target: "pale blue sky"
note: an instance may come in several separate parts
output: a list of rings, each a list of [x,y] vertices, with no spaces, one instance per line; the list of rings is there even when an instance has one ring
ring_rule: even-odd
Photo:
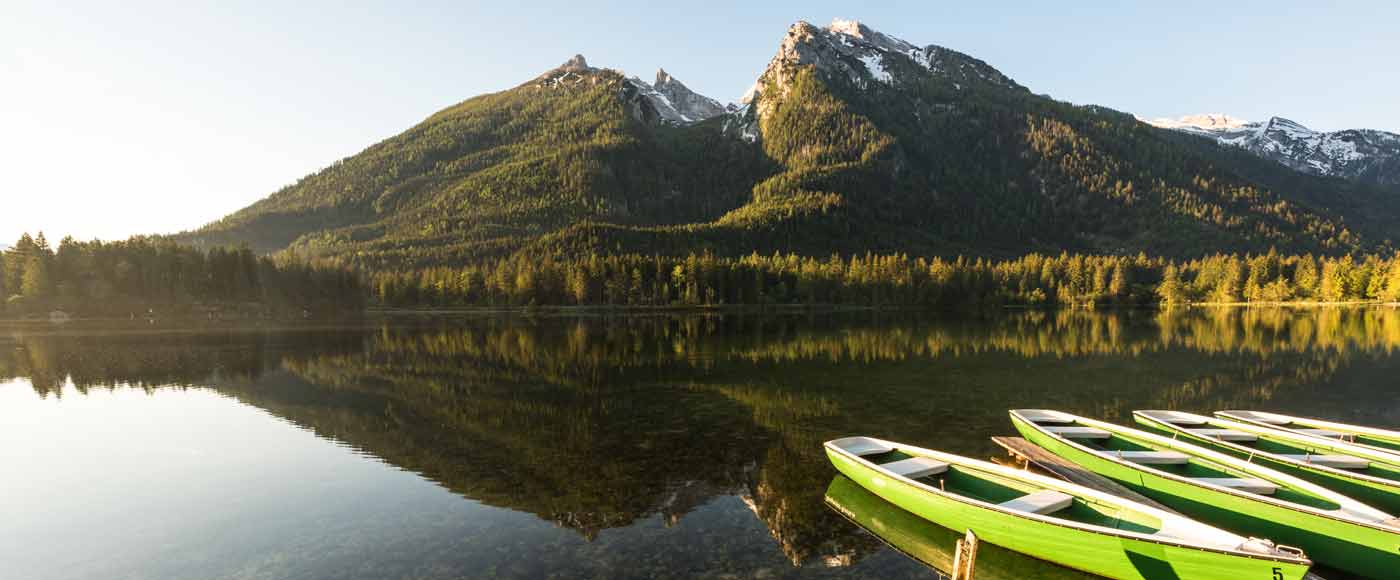
[[[11,241],[24,229],[107,239],[194,227],[237,209],[324,165],[402,130],[440,108],[480,93],[510,88],[580,52],[595,66],[607,66],[650,79],[659,65],[698,91],[725,101],[737,99],[772,56],[788,25],[801,18],[823,26],[834,17],[852,18],[919,45],[939,44],[980,57],[1036,92],[1078,103],[1096,103],[1150,117],[1218,111],[1251,120],[1278,114],[1318,129],[1366,127],[1400,131],[1400,76],[1395,74],[1400,47],[1400,3],[1243,2],[1074,3],[805,2],[659,3],[583,2],[206,2],[197,0],[111,2],[0,0],[0,241]]]

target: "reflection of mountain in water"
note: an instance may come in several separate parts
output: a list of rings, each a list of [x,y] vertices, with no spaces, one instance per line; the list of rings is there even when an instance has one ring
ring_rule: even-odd
[[[867,314],[839,317],[664,317],[557,319],[488,318],[412,327],[391,326],[335,332],[122,336],[22,336],[0,343],[0,376],[28,377],[42,394],[70,379],[81,389],[121,384],[207,386],[434,481],[465,498],[534,514],[589,536],[655,515],[672,524],[718,495],[743,496],[794,563],[841,564],[840,547],[860,544],[859,532],[822,504],[831,473],[819,446],[827,438],[864,432],[974,455],[993,453],[986,437],[1007,432],[1006,408],[1044,405],[1126,422],[1131,409],[1267,406],[1348,417],[1395,405],[1356,405],[1357,401],[1387,396],[1370,391],[1366,373],[1380,373],[1400,340],[1400,315],[1391,310],[1270,310],[1244,309],[1106,315],[1086,312],[1022,313],[987,319],[940,320]]]

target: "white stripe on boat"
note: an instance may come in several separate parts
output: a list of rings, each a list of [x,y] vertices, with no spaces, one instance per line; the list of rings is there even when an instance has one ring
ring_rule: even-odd
[[[1207,483],[1251,493],[1271,495],[1277,491],[1278,486],[1266,480],[1255,478],[1229,478],[1207,477],[1196,477],[1190,479],[1203,483]]]
[[[1370,467],[1371,463],[1365,459],[1347,455],[1331,454],[1279,454],[1280,457],[1306,463],[1343,469],[1365,469]]]
[[[1258,436],[1252,433],[1229,429],[1213,428],[1208,428],[1204,429],[1187,429],[1187,431],[1194,434],[1212,438],[1224,441],[1250,442],[1257,441]]]
[[[1079,426],[1046,426],[1042,428],[1047,432],[1067,438],[1088,439],[1109,439],[1111,436],[1110,432],[1096,428]]]

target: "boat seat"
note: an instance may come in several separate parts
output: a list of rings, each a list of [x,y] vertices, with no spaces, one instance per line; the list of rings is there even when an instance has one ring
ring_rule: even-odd
[[[1066,413],[1050,410],[1042,410],[1031,409],[1027,410],[1021,410],[1017,412],[1024,418],[1035,423],[1042,424],[1070,424],[1075,421],[1075,417]]]
[[[1266,480],[1254,478],[1230,478],[1198,477],[1196,478],[1189,478],[1194,481],[1212,484],[1229,488],[1247,492],[1267,495],[1271,495],[1277,491],[1278,486]]]
[[[1188,431],[1193,434],[1213,438],[1223,441],[1254,442],[1258,439],[1257,435],[1251,433],[1228,429],[1208,428],[1206,429],[1189,429]]]
[[[1073,496],[1051,490],[1042,490],[999,504],[1001,507],[1013,510],[1043,515],[1055,512],[1070,507],[1073,502]]]
[[[880,465],[881,468],[895,475],[916,479],[946,472],[950,464],[923,457],[915,457]]]
[[[1311,428],[1305,428],[1303,429],[1297,429],[1298,432],[1317,437],[1339,439],[1343,438],[1343,434],[1335,431]]]
[[[1142,464],[1159,465],[1186,464],[1189,460],[1189,456],[1182,453],[1171,451],[1120,451],[1116,453],[1119,458],[1136,463]]]
[[[833,442],[836,446],[854,455],[859,456],[872,455],[886,453],[894,450],[894,448],[877,440],[866,437],[853,437]]]
[[[1042,428],[1047,432],[1067,438],[1078,439],[1108,439],[1112,437],[1110,432],[1099,429],[1090,427],[1078,426],[1050,426]]]
[[[1316,454],[1281,454],[1280,457],[1311,464],[1342,469],[1365,469],[1370,467],[1370,461],[1365,459],[1346,455]]]
[[[1207,419],[1198,415],[1176,411],[1148,411],[1142,413],[1162,421],[1176,425],[1186,425],[1190,426],[1207,424]]]
[[[1229,413],[1239,417],[1265,424],[1282,426],[1290,424],[1292,420],[1285,417],[1269,413],[1265,413],[1252,411],[1229,411]]]

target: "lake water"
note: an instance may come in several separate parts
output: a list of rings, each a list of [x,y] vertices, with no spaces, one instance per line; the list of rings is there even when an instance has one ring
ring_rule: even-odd
[[[757,316],[502,317],[380,322],[332,330],[87,332],[80,328],[3,330],[0,346],[0,577],[9,579],[376,578],[927,578],[934,574],[920,560],[946,569],[956,534],[914,519],[835,476],[819,445],[834,436],[865,434],[986,458],[1001,455],[987,437],[1012,433],[1007,408],[1045,406],[1125,423],[1134,409],[1260,408],[1387,426],[1400,426],[1400,313],[1391,308],[1300,310],[1236,309],[1114,313],[1022,312],[975,319],[893,313]],[[1073,573],[984,545],[977,578],[1078,577]]]

